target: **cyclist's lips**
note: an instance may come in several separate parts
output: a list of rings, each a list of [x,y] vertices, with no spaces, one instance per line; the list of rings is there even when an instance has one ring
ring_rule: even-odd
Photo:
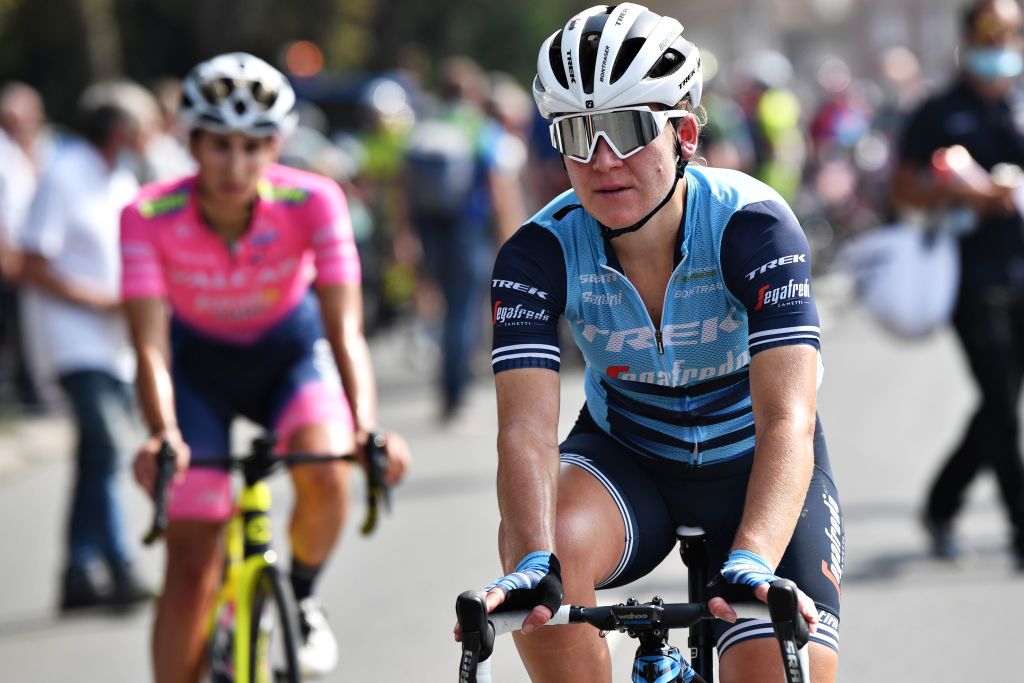
[[[598,187],[593,190],[596,195],[604,197],[614,197],[619,196],[632,189],[632,186],[624,185],[608,185],[604,186]]]

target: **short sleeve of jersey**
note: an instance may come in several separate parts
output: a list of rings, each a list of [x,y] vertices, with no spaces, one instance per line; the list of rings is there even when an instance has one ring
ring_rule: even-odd
[[[738,211],[732,216],[723,233],[720,258],[724,280],[729,290],[745,307],[748,315],[750,356],[770,348],[794,344],[807,344],[819,349],[820,339],[819,321],[811,290],[811,266],[808,244],[799,223],[789,208],[780,202],[766,201],[751,204]]]
[[[310,217],[312,230],[311,241],[315,256],[316,280],[317,284],[352,284],[359,283],[361,278],[361,268],[352,228],[347,202],[341,189],[335,182],[327,180],[311,198]]]
[[[492,366],[495,373],[510,369],[538,367],[559,371],[560,353],[558,339],[558,319],[564,313],[567,290],[565,261],[561,245],[553,233],[535,224],[527,224],[503,245],[496,259],[491,282],[491,295],[493,334]]]
[[[120,226],[121,274],[121,296],[125,300],[149,297],[164,297],[167,292],[163,269],[159,256],[157,245],[153,242],[154,232],[151,225],[140,214],[137,205],[133,204],[125,208],[122,213]]]

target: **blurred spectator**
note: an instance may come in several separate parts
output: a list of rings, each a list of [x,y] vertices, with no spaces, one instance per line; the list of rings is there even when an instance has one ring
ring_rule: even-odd
[[[737,100],[749,121],[754,138],[755,176],[775,189],[789,202],[793,202],[799,189],[806,152],[803,132],[800,127],[801,105],[789,86],[792,76],[792,66],[785,56],[773,50],[762,50],[751,55],[740,68],[737,76],[740,84],[737,90]]]
[[[556,149],[552,146],[548,121],[535,109],[532,115],[532,123],[528,140],[528,190],[530,194],[530,213],[537,211],[553,199],[570,188],[569,180],[561,156]]]
[[[18,292],[16,282],[20,274],[21,255],[18,244],[40,174],[49,154],[49,138],[42,132],[45,118],[42,100],[37,91],[24,83],[12,82],[0,89],[0,382],[13,381],[17,398],[24,407],[39,409],[43,403],[29,370],[22,347]]]
[[[115,477],[132,415],[131,382],[134,376],[134,361],[119,303],[119,214],[139,189],[134,175],[121,165],[124,155],[140,149],[141,123],[115,98],[97,97],[87,90],[80,105],[78,129],[84,139],[67,144],[54,159],[40,182],[21,241],[24,253],[23,278],[29,286],[26,302],[40,321],[39,336],[27,341],[44,355],[45,365],[57,378],[71,406],[77,430],[76,469],[68,521],[67,562],[61,585],[60,608],[65,610],[99,604],[130,604],[148,596],[134,574]],[[101,578],[103,567],[110,580],[106,586]]]
[[[145,145],[142,161],[143,166],[142,181],[157,181],[189,175],[195,171],[196,165],[184,142],[184,134],[178,122],[178,114],[182,93],[181,81],[176,78],[169,77],[158,80],[152,87],[159,115],[155,120],[151,134]]]
[[[472,356],[482,335],[483,326],[479,316],[494,252],[493,225],[506,236],[525,214],[524,209],[499,198],[516,179],[517,170],[509,167],[508,134],[484,113],[488,87],[485,75],[476,63],[465,57],[451,57],[443,64],[441,77],[442,103],[411,130],[404,168],[404,203],[410,225],[420,239],[425,269],[438,286],[446,307],[443,326],[441,388],[443,403],[441,419],[448,420],[455,416],[463,401],[470,374]]]
[[[946,558],[959,552],[951,525],[968,486],[984,467],[994,469],[1004,504],[1012,526],[1012,542],[1018,566],[1024,570],[1024,471],[1019,444],[1020,428],[1018,405],[1024,371],[1024,222],[1012,198],[1013,189],[995,184],[981,171],[973,182],[957,182],[950,173],[936,173],[935,161],[951,157],[945,152],[955,144],[963,147],[958,156],[974,160],[987,172],[1002,163],[1024,166],[1024,133],[1019,126],[1024,110],[1010,92],[1024,65],[1021,50],[1022,12],[1016,0],[986,0],[972,4],[963,15],[960,69],[949,89],[927,100],[912,116],[903,134],[899,162],[892,184],[893,199],[902,206],[935,209],[964,206],[974,211],[975,228],[961,238],[961,282],[953,322],[981,393],[981,401],[961,442],[943,466],[928,495],[924,518],[935,555]]]

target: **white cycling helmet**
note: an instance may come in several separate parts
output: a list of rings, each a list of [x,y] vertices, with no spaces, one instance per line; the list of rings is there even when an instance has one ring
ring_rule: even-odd
[[[672,107],[688,96],[690,107],[699,106],[702,89],[701,59],[698,49],[682,36],[683,26],[674,18],[662,16],[634,3],[594,6],[576,15],[542,44],[538,57],[538,72],[533,85],[533,94],[540,112],[546,119],[562,114],[657,103]]]
[[[293,111],[295,96],[293,89],[283,74],[262,59],[246,53],[236,52],[217,56],[194,67],[183,81],[182,105],[179,114],[185,126],[190,129],[197,128],[218,133],[241,133],[253,137],[266,137],[277,134],[289,134],[297,124],[297,114]]]

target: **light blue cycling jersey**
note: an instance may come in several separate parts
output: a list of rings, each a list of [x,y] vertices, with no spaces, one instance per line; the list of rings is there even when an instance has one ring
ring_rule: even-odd
[[[676,266],[665,293],[662,320],[655,325],[635,288],[623,274],[611,245],[571,190],[544,208],[503,247],[495,265],[492,288],[495,372],[527,367],[559,368],[557,318],[563,314],[586,361],[585,390],[589,412],[598,426],[623,444],[641,453],[702,466],[753,454],[754,428],[748,372],[751,355],[766,349],[787,344],[819,344],[818,320],[812,296],[807,242],[791,210],[774,190],[753,178],[734,171],[689,167],[686,171],[686,213],[677,243]]]

